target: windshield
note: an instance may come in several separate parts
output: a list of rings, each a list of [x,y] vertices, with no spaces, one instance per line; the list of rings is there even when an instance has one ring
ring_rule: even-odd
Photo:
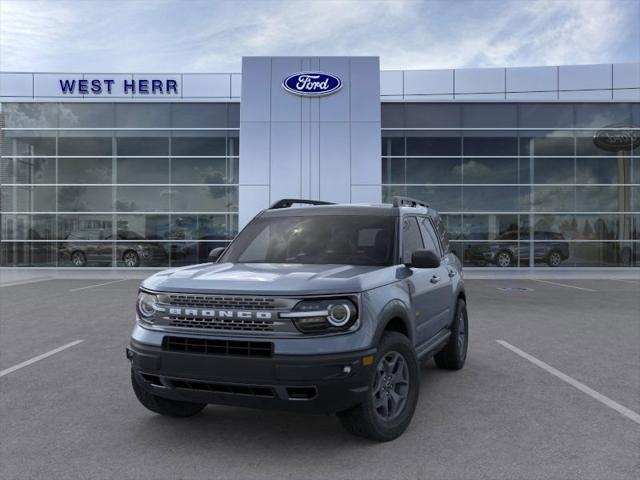
[[[392,265],[396,218],[391,216],[320,215],[307,217],[295,216],[260,218],[253,220],[236,238],[222,257],[220,262],[249,263],[333,264],[364,265]]]

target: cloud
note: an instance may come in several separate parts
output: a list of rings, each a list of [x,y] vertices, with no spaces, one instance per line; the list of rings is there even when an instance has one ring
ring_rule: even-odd
[[[0,5],[0,70],[142,72],[239,71],[242,55],[379,55],[384,69],[399,69],[544,65],[638,61],[640,56],[640,0],[515,0],[415,1],[411,0],[229,1],[111,0],[108,9],[98,8],[93,1],[27,1],[1,0]]]

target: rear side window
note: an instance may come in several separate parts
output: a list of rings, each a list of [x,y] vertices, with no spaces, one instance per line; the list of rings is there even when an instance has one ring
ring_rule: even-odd
[[[432,251],[441,257],[442,253],[438,239],[435,232],[429,219],[425,217],[420,217],[420,225],[423,236],[425,248]]]
[[[435,226],[445,253],[448,253],[450,250],[449,240],[449,236],[445,225],[441,217],[437,216],[434,220],[434,224]]]
[[[416,217],[405,217],[402,221],[402,259],[404,264],[411,261],[412,253],[416,250],[424,248],[422,237],[418,225]]]

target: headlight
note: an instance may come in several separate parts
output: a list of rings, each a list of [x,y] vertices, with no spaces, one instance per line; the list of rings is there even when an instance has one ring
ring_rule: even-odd
[[[348,330],[355,324],[358,318],[356,305],[350,300],[346,298],[337,298],[335,299],[307,300],[299,302],[294,308],[292,312],[283,313],[279,314],[281,318],[288,318],[292,320],[297,329],[304,333],[328,333]]]
[[[146,323],[153,324],[153,318],[156,312],[158,301],[157,296],[146,292],[140,291],[138,296],[137,305],[137,312],[140,319]]]

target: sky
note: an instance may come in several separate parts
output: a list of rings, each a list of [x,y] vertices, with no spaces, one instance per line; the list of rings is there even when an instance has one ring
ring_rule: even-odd
[[[380,56],[381,69],[412,69],[557,65],[640,61],[640,0],[370,0],[217,1],[211,0],[47,0],[0,0],[0,71],[92,72],[96,73],[213,72],[239,72],[242,55],[373,55]]]

